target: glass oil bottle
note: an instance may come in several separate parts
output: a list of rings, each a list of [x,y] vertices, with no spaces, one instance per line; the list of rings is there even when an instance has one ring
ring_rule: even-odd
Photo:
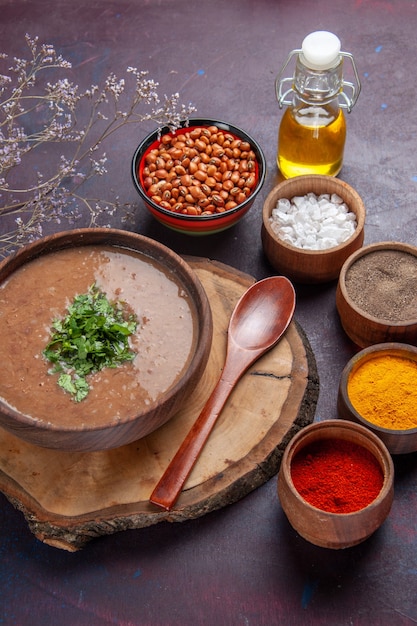
[[[357,100],[361,87],[354,59],[350,53],[342,52],[339,38],[332,33],[325,31],[317,31],[305,37],[301,49],[292,51],[276,79],[275,84],[276,94],[280,109],[284,105],[288,106],[283,115],[279,129],[278,138],[277,163],[279,169],[285,178],[308,174],[322,174],[336,176],[340,171],[342,166],[346,134],[346,124],[344,110],[350,112]],[[349,59],[354,71],[355,83],[343,80],[343,65],[345,57]],[[289,78],[281,78],[289,63],[296,56],[294,76]]]

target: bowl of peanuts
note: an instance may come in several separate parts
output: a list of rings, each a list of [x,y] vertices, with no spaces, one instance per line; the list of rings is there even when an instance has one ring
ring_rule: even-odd
[[[237,127],[222,121],[198,118],[189,120],[187,124],[183,123],[174,133],[167,127],[160,131],[156,130],[147,136],[137,147],[132,160],[132,175],[134,186],[150,212],[157,220],[173,230],[192,235],[206,235],[222,231],[235,225],[250,209],[265,180],[266,162],[261,148],[256,141],[245,132]]]

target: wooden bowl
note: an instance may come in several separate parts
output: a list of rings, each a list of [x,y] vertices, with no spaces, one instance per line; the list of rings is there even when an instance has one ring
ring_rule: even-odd
[[[365,540],[377,530],[388,516],[393,500],[393,464],[390,454],[381,440],[368,429],[352,422],[343,420],[329,420],[312,424],[299,431],[289,443],[284,453],[278,477],[278,494],[283,509],[291,525],[302,537],[311,543],[324,548],[339,549],[354,546]],[[335,513],[322,510],[313,506],[302,497],[295,487],[291,475],[291,468],[296,454],[308,445],[325,440],[343,440],[357,444],[373,454],[382,469],[383,477],[383,484],[378,496],[366,507],[350,513]]]
[[[117,267],[117,276],[112,268],[100,270],[111,273],[112,288],[123,295],[128,286],[135,303],[139,302],[141,321],[151,331],[139,330],[138,344],[149,356],[149,367],[140,364],[132,366],[139,370],[139,382],[133,382],[134,388],[145,388],[145,384],[152,388],[138,404],[130,399],[136,391],[120,391],[117,381],[113,383],[104,399],[104,406],[87,409],[83,401],[76,403],[62,390],[57,402],[48,407],[49,395],[44,395],[38,415],[18,410],[4,401],[5,387],[0,388],[0,425],[15,435],[33,444],[68,451],[92,451],[118,447],[142,438],[166,423],[179,409],[191,394],[204,370],[210,353],[212,336],[212,319],[210,306],[205,292],[197,276],[184,260],[168,248],[149,238],[125,231],[103,228],[93,228],[69,231],[46,237],[23,248],[0,264],[0,302],[2,289],[10,283],[20,269],[31,278],[33,265],[46,259],[50,268],[52,254],[67,255],[73,248],[84,258],[86,246],[97,246],[100,254],[105,250],[107,265]],[[152,334],[156,323],[155,298],[154,272],[160,272],[169,287],[166,292],[159,287],[158,310],[172,316],[170,335],[176,336],[175,324],[183,324],[190,337],[185,354],[180,361],[176,354],[167,353],[157,344],[167,342],[168,320],[159,319],[159,334]],[[58,280],[45,276],[45,287],[41,284],[36,285],[44,296],[33,295],[33,301],[26,304],[35,312],[43,307],[43,315],[52,320],[56,316],[44,298],[72,273],[71,281],[79,280],[80,272],[67,264]],[[42,356],[45,340],[40,338],[42,348],[34,349],[36,361],[41,361],[42,375],[46,381],[41,385],[57,387],[47,372],[50,366]],[[22,369],[19,353],[25,350],[25,344],[15,340],[16,354],[2,354],[3,364],[9,359],[11,371]],[[126,407],[113,416],[113,391],[115,387]],[[31,411],[34,394],[42,393],[36,383],[25,390]],[[100,402],[104,387],[96,381],[93,396]],[[34,314],[34,330],[41,338],[48,329],[46,325],[41,329]],[[138,258],[145,259],[139,267],[138,275],[131,269],[130,262],[137,263]],[[118,254],[122,260],[115,265],[114,253]],[[66,296],[65,290],[59,295],[63,303]],[[167,379],[162,388],[160,381],[164,375]],[[163,352],[167,365],[161,363]],[[73,290],[67,300],[72,302]],[[21,302],[16,308],[23,309]],[[187,315],[187,324],[182,320]],[[145,340],[146,331],[149,337]]]
[[[348,362],[343,371],[340,379],[337,403],[338,413],[340,417],[347,420],[351,420],[368,428],[382,440],[391,454],[403,454],[417,452],[417,427],[406,429],[395,429],[382,427],[369,420],[364,418],[354,407],[349,397],[349,381],[351,376],[366,362],[383,355],[389,355],[407,359],[417,362],[417,348],[410,345],[398,343],[382,343],[364,349],[358,353]],[[416,405],[417,407],[417,387],[415,388]]]
[[[166,126],[162,131],[156,130],[149,134],[139,145],[135,151],[132,161],[131,170],[132,179],[136,190],[147,208],[156,220],[171,229],[184,234],[196,236],[214,234],[225,230],[233,226],[243,218],[252,206],[263,185],[266,174],[266,161],[262,149],[255,139],[241,129],[227,122],[204,118],[191,118],[188,125],[182,125],[176,132],[177,136],[191,131],[196,128],[215,126],[225,133],[229,133],[235,138],[249,143],[255,155],[255,167],[256,183],[251,192],[244,201],[240,202],[236,207],[225,211],[211,214],[193,215],[184,214],[179,211],[164,208],[158,203],[154,202],[147,192],[144,183],[144,169],[146,155],[153,149],[159,146],[161,137],[170,134],[170,130]]]
[[[354,189],[345,182],[335,177],[323,175],[306,175],[288,179],[280,183],[270,191],[263,205],[263,221],[261,235],[264,252],[270,263],[277,272],[286,276],[295,282],[306,283],[320,283],[327,282],[337,279],[341,268],[347,257],[362,246],[364,238],[365,208],[362,199]],[[350,238],[340,245],[323,250],[308,250],[296,247],[280,239],[271,227],[270,218],[278,200],[284,198],[290,199],[296,196],[303,196],[310,192],[319,194],[338,194],[356,216],[357,220],[356,230]]]
[[[415,290],[411,286],[412,281],[417,285],[417,247],[399,242],[381,242],[368,245],[353,253],[345,262],[341,270],[336,292],[336,305],[343,328],[351,340],[361,348],[384,342],[395,342],[417,344],[417,314]],[[411,261],[411,270],[415,264],[413,276],[406,274],[398,263],[396,255]],[[353,276],[355,271],[355,280],[362,277],[358,292],[354,295],[349,282]],[[408,301],[404,320],[399,309],[400,303]],[[414,300],[408,300],[414,293]]]

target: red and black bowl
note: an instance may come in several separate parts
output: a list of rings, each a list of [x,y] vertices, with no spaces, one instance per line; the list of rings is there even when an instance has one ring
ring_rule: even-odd
[[[146,165],[146,157],[151,151],[159,147],[164,136],[172,133],[168,127],[154,131],[144,138],[134,152],[131,167],[131,172],[134,185],[139,195],[152,215],[161,223],[174,230],[183,233],[193,235],[205,235],[220,232],[233,226],[249,211],[264,183],[266,172],[266,161],[262,150],[257,141],[240,128],[226,122],[203,118],[195,118],[183,123],[175,132],[176,136],[188,133],[197,128],[209,128],[214,126],[237,139],[249,143],[252,151],[255,155],[254,166],[255,183],[247,197],[233,208],[210,214],[191,215],[167,208],[152,200],[146,188],[144,169]]]

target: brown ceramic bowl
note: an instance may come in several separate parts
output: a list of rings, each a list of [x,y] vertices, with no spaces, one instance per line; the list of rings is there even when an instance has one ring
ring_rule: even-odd
[[[58,252],[67,254],[71,249],[80,250],[83,255],[86,246],[97,246],[122,255],[122,261],[129,268],[130,254],[136,259],[138,253],[154,268],[165,276],[168,283],[178,284],[167,293],[161,290],[161,297],[166,299],[165,306],[158,309],[171,313],[173,298],[184,298],[189,308],[187,329],[191,335],[189,352],[179,364],[175,353],[166,358],[176,373],[160,391],[151,393],[137,406],[122,394],[122,402],[127,403],[126,414],[113,415],[106,405],[102,410],[96,409],[94,416],[84,407],[83,402],[75,403],[77,413],[73,419],[74,409],[67,404],[75,401],[65,399],[64,409],[57,408],[61,398],[48,409],[49,395],[41,401],[47,406],[42,415],[21,413],[3,399],[6,389],[2,388],[0,402],[0,425],[15,435],[33,444],[68,451],[88,451],[115,448],[137,440],[149,434],[167,422],[181,407],[193,391],[205,368],[211,347],[212,333],[212,319],[210,306],[205,292],[198,278],[190,266],[181,258],[167,247],[146,237],[125,231],[103,228],[94,228],[69,231],[50,236],[28,245],[0,264],[0,299],[2,286],[12,279],[17,270],[23,268],[26,274],[31,273],[31,262]],[[139,277],[139,282],[129,287],[135,295],[140,294],[140,304],[149,319],[140,318],[152,328],[152,308],[154,284],[151,280],[146,281],[147,266]],[[129,280],[136,280],[133,270],[116,275],[113,286],[123,294]],[[20,368],[19,350],[25,351],[25,344],[19,344],[16,354],[7,356],[3,350],[2,359],[10,358],[12,368]],[[157,340],[150,338],[150,360],[161,358],[157,346]],[[160,381],[158,365],[156,361],[154,375],[146,368],[147,384],[153,386],[152,379]],[[35,385],[28,390],[30,403],[39,391]],[[49,304],[44,306],[46,316],[57,317],[50,309]],[[141,368],[137,385],[142,387],[144,373]],[[44,343],[42,338],[42,349],[36,351],[36,360],[40,361]],[[45,334],[45,328],[38,328],[35,321],[35,332]],[[45,370],[45,386],[52,385]],[[112,388],[104,401],[110,405]],[[36,311],[36,293],[30,309]],[[53,291],[57,282],[47,289]],[[160,333],[165,333],[163,321]],[[144,340],[140,330],[139,342]],[[65,281],[65,267],[61,280]],[[182,311],[181,303],[175,306]],[[67,271],[75,273],[72,266]],[[181,321],[181,314],[174,318]]]
[[[417,348],[410,345],[398,343],[382,343],[364,349],[351,358],[345,367],[342,373],[339,385],[337,405],[338,409],[338,414],[342,418],[356,422],[368,428],[382,440],[391,454],[400,454],[417,452],[417,427],[408,429],[394,429],[382,427],[366,419],[354,408],[349,397],[349,379],[362,364],[376,357],[383,355],[390,355],[408,359],[417,362]],[[417,387],[416,389],[416,407],[417,405]]]
[[[361,348],[384,342],[395,342],[417,344],[417,311],[415,302],[415,292],[411,286],[411,282],[417,283],[417,247],[399,242],[382,242],[368,245],[353,253],[345,262],[340,273],[336,294],[336,305],[343,328],[351,340]],[[398,258],[410,259],[412,268],[405,270],[403,265],[398,264]],[[400,303],[414,297],[408,301],[407,308],[403,310],[404,320],[399,307]],[[360,279],[358,287],[354,287],[353,278]]]
[[[381,440],[365,427],[343,420],[330,420],[312,424],[299,431],[289,443],[284,453],[278,477],[278,494],[283,509],[291,525],[302,537],[311,543],[324,548],[339,549],[354,546],[365,540],[379,528],[389,513],[393,499],[393,464],[390,454]],[[295,455],[307,446],[322,440],[344,440],[358,444],[372,453],[380,465],[384,477],[383,484],[378,496],[366,507],[351,513],[334,513],[325,511],[313,506],[302,497],[295,487],[291,475],[291,468]]]
[[[334,177],[322,175],[304,175],[285,180],[272,189],[265,200],[263,208],[263,222],[261,234],[264,252],[270,263],[277,272],[286,276],[295,282],[306,283],[320,283],[327,282],[337,279],[341,268],[344,262],[349,255],[362,246],[364,238],[365,208],[362,199],[354,189],[342,180]],[[340,245],[323,250],[309,250],[296,247],[280,239],[271,227],[270,218],[278,200],[284,198],[290,199],[296,196],[303,196],[310,192],[319,194],[338,194],[356,216],[357,220],[356,230],[350,238]]]

